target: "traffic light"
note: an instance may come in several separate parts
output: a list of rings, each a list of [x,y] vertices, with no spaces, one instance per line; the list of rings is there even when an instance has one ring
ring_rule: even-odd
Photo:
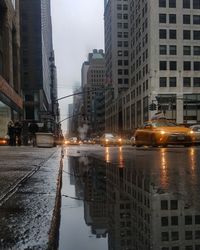
[[[157,110],[157,105],[155,103],[151,103],[149,106],[149,110],[153,111],[156,110]]]

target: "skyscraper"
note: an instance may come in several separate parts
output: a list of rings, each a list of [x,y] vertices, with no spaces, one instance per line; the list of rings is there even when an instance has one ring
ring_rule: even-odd
[[[53,118],[52,114],[54,110],[54,103],[57,98],[56,67],[55,69],[53,46],[52,43],[52,29],[50,9],[50,0],[20,0],[20,7],[21,43],[22,87],[24,95],[25,113],[24,115],[26,120],[44,122],[49,128]]]
[[[128,20],[129,22],[129,2],[126,0],[119,1],[111,0],[104,1],[104,10],[105,32],[105,57],[106,71],[105,69],[106,84],[111,88],[106,93],[105,100],[106,104],[105,117],[105,122],[106,130],[112,130],[116,132],[122,129],[122,104],[119,100],[122,93],[128,89],[129,85],[129,64],[128,60],[129,56],[129,34],[128,30],[129,26]]]

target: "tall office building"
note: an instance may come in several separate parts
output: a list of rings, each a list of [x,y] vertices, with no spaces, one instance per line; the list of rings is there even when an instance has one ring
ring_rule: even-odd
[[[22,88],[24,93],[25,119],[29,121],[35,121],[44,122],[49,128],[54,115],[56,108],[54,105],[57,95],[56,69],[55,67],[52,40],[52,29],[50,9],[50,0],[21,0],[20,5],[21,45],[21,55],[22,59],[21,63],[22,67]]]
[[[112,60],[114,54],[119,53],[118,43],[119,39],[117,36],[125,35],[114,28],[123,26],[123,23],[119,22],[120,12],[124,4],[128,4],[129,11],[128,14],[128,30],[129,76],[129,87],[127,91],[123,92],[122,97],[116,95],[116,90],[114,98],[115,106],[111,102],[107,104],[106,119],[107,127],[114,131],[116,129],[120,130],[120,124],[123,131],[131,131],[139,126],[145,121],[152,118],[155,113],[159,111],[167,118],[175,121],[178,123],[195,123],[200,121],[199,103],[200,99],[200,48],[199,44],[200,38],[200,0],[163,0],[149,1],[145,0],[113,1],[109,0],[105,2],[105,43],[106,65],[106,74],[113,72],[118,73],[119,61],[119,54]],[[117,80],[112,79],[113,86],[116,86]],[[152,102],[156,106],[155,110],[151,106]],[[119,109],[122,104],[122,111]],[[118,119],[113,117],[118,115]]]
[[[105,61],[106,67],[105,71],[106,83],[108,89],[106,93],[105,100],[106,104],[105,117],[105,125],[107,131],[112,130],[117,131],[122,129],[122,104],[119,100],[121,95],[124,91],[128,89],[129,85],[129,63],[128,59],[129,53],[129,34],[128,30],[129,26],[129,2],[126,0],[117,1],[115,0],[104,0],[104,10],[105,32]]]
[[[131,88],[124,97],[125,105],[124,109],[125,123],[125,128],[135,128],[139,126],[153,115],[156,111],[160,111],[168,118],[180,123],[195,123],[200,121],[199,105],[200,95],[200,48],[199,44],[200,40],[200,0],[158,0],[156,1],[130,1],[130,70]],[[157,106],[157,110],[153,111],[149,110],[149,105],[154,102]]]
[[[17,120],[21,119],[23,106],[23,101],[21,96],[20,75],[20,47],[19,24],[19,0],[14,1],[8,0],[1,0],[0,3],[0,138],[4,138],[7,133],[7,124],[9,120]]]
[[[89,53],[88,57],[88,61],[83,63],[82,68],[82,87],[84,92],[83,99],[83,112],[87,120],[87,123],[89,127],[88,132],[88,136],[95,136],[101,134],[105,129],[105,96],[105,60],[103,50],[98,50],[94,49],[92,53]]]

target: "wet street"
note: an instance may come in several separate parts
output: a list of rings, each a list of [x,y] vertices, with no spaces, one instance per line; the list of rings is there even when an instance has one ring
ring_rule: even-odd
[[[130,146],[116,147],[101,147],[98,145],[83,145],[81,146],[69,146],[65,148],[65,155],[63,159],[63,179],[60,234],[59,243],[59,249],[77,250],[81,249],[102,250],[106,249],[113,250],[146,250],[150,249],[157,250],[200,250],[200,201],[199,197],[200,185],[200,147],[193,147],[189,148],[179,147],[157,148],[146,147],[137,149]]]

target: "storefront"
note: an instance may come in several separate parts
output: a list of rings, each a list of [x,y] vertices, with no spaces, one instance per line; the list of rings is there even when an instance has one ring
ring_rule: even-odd
[[[20,120],[23,114],[22,115],[23,105],[23,100],[6,81],[0,76],[0,138],[5,138],[5,137],[7,133],[7,125],[10,120],[17,121],[15,120]]]

